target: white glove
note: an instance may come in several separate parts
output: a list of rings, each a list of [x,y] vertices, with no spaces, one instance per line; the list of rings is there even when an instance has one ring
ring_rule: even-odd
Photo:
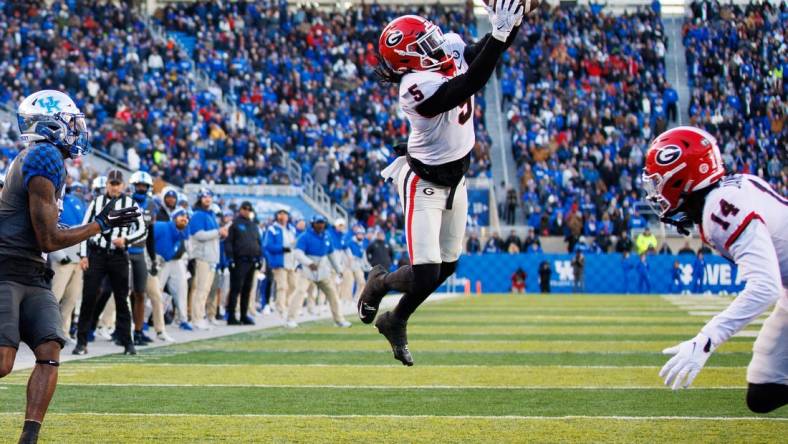
[[[509,35],[515,26],[522,21],[523,13],[523,8],[520,0],[494,0],[494,7],[484,6],[488,13],[492,28],[492,35],[494,39],[504,42],[508,39]]]
[[[673,390],[689,387],[716,347],[712,343],[711,339],[703,333],[699,333],[696,337],[688,341],[683,342],[675,346],[664,349],[663,354],[670,355],[674,355],[662,368],[659,373],[659,377],[663,378],[666,386],[672,386]],[[682,382],[686,377],[686,382]]]

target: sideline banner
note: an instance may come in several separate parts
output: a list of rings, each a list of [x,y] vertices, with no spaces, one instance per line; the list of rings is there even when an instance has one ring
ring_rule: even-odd
[[[640,258],[632,254],[625,260],[621,254],[585,254],[585,268],[580,293],[651,293],[658,294],[679,293],[683,291],[718,293],[722,292],[733,293],[741,290],[745,284],[737,279],[737,267],[718,255],[706,255],[704,270],[695,272],[696,258],[692,255],[647,255],[645,266],[640,264]],[[477,281],[481,282],[483,293],[508,293],[511,288],[511,275],[520,267],[527,273],[526,292],[539,292],[539,266],[542,261],[547,261],[551,268],[551,291],[557,293],[572,293],[574,284],[574,271],[571,264],[573,255],[567,254],[502,254],[463,255],[460,259],[456,275],[459,279],[469,279],[475,290]],[[677,283],[673,278],[674,262],[678,262]]]

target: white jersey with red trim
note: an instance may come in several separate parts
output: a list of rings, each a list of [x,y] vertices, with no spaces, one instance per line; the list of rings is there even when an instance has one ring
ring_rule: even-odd
[[[414,158],[428,165],[438,165],[457,160],[467,155],[475,144],[475,137],[473,120],[474,98],[470,97],[466,102],[451,110],[431,118],[420,115],[416,110],[417,106],[436,92],[440,86],[451,79],[437,72],[427,71],[419,71],[406,74],[402,79],[399,89],[399,105],[409,120],[411,129],[408,141],[408,153]],[[457,33],[447,33],[445,37],[445,50],[453,56],[458,75],[467,72],[468,65],[464,58],[464,50],[466,45]]]
[[[709,322],[703,330],[716,345],[722,343],[776,302],[788,311],[788,199],[774,191],[766,182],[756,176],[745,174],[726,176],[719,186],[708,194],[704,205],[701,232],[704,241],[712,246],[722,255],[738,265],[740,278],[746,282],[745,288],[728,308]]]

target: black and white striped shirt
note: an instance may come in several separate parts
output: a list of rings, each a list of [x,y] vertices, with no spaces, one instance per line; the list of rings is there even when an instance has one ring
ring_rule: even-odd
[[[88,242],[100,249],[109,251],[118,249],[112,244],[112,240],[122,238],[126,238],[126,248],[131,245],[145,239],[147,234],[147,229],[145,224],[143,215],[141,214],[136,223],[128,227],[118,228],[113,228],[111,232],[106,234],[102,233],[97,234],[80,244],[80,253],[81,257],[87,257]],[[111,199],[106,195],[102,195],[95,198],[91,203],[86,212],[83,222],[83,224],[91,223]],[[116,201],[114,207],[116,209],[120,209],[136,205],[132,198],[122,193]]]

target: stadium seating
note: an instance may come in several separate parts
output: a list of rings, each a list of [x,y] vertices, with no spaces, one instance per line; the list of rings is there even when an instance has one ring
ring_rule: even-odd
[[[644,153],[650,138],[668,124],[662,97],[665,88],[664,71],[665,42],[661,20],[651,9],[639,9],[637,13],[612,16],[598,10],[577,6],[542,10],[528,17],[518,43],[506,55],[503,65],[501,83],[504,109],[512,135],[512,148],[518,167],[522,200],[530,224],[543,235],[590,236],[589,241],[596,236],[620,235],[622,231],[641,226],[644,222],[635,207],[640,198],[637,187]]]
[[[683,30],[688,74],[692,88],[692,96],[688,106],[692,123],[705,128],[717,137],[726,165],[730,170],[756,174],[769,181],[782,196],[788,191],[788,176],[785,169],[788,134],[786,127],[788,104],[788,89],[783,79],[787,67],[783,38],[788,28],[788,13],[783,2],[779,9],[766,2],[745,6],[729,5],[722,7],[716,2],[692,3],[692,16],[686,19]]]
[[[258,1],[246,3],[197,3],[170,5],[156,14],[157,19],[176,39],[195,38],[192,56],[198,67],[219,85],[228,99],[238,105],[272,142],[281,145],[297,159],[305,172],[313,174],[316,181],[326,187],[334,199],[355,212],[356,218],[366,223],[397,223],[399,208],[392,196],[393,190],[383,185],[378,173],[390,158],[392,144],[407,137],[406,120],[397,110],[396,88],[381,86],[372,73],[376,65],[375,48],[380,30],[387,21],[406,11],[377,5],[344,13],[301,9],[290,11],[281,10],[276,2]],[[479,95],[476,108],[477,142],[471,176],[490,174],[489,151],[491,141],[484,127],[484,99]],[[475,34],[475,24],[465,16],[466,11],[425,8],[419,13],[432,18],[445,30],[460,32],[467,39]],[[471,23],[458,29],[457,24]]]

